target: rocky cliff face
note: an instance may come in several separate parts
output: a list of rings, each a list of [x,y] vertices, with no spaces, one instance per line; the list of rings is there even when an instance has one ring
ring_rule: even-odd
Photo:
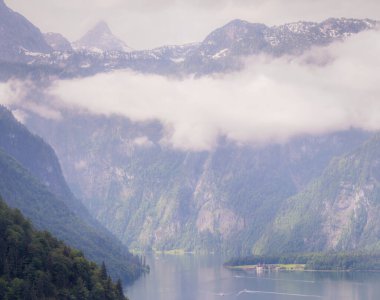
[[[273,224],[269,228],[267,232],[255,246],[255,252],[283,252],[306,251],[367,249],[379,249],[380,224],[378,219],[379,209],[379,190],[380,139],[378,134],[360,148],[344,156],[334,159],[319,178],[311,182],[304,191],[284,202]]]
[[[282,146],[269,146],[262,148],[240,147],[226,142],[214,151],[201,153],[176,151],[160,146],[161,126],[155,123],[135,125],[122,118],[71,117],[65,122],[45,124],[39,120],[30,120],[31,127],[45,136],[57,150],[63,164],[64,172],[75,192],[83,198],[87,207],[109,229],[131,247],[142,248],[172,249],[176,248],[231,251],[248,253],[276,215],[283,202],[306,186],[310,180],[320,175],[332,157],[343,154],[358,146],[369,136],[365,133],[354,131],[316,138],[300,138]]]

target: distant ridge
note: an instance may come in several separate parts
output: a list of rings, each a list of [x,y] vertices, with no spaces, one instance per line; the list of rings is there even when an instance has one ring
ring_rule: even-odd
[[[18,61],[21,53],[36,53],[34,52],[43,53],[48,53],[52,50],[48,44],[46,43],[42,34],[38,28],[21,15],[8,8],[3,0],[0,0],[0,61]]]
[[[379,22],[374,20],[366,19],[331,18],[319,23],[315,22],[300,21],[276,26],[272,26],[235,19],[208,34],[202,42],[182,45],[170,45],[144,50],[133,50],[122,40],[114,35],[106,22],[100,21],[79,40],[71,44],[61,35],[49,33],[44,37],[38,29],[23,17],[11,10],[1,0],[0,11],[0,62],[4,63],[0,71],[0,79],[6,80],[12,77],[34,77],[41,78],[48,76],[65,78],[72,77],[90,76],[98,73],[124,69],[128,69],[138,72],[165,75],[180,75],[193,74],[200,76],[215,73],[225,73],[242,69],[241,57],[251,56],[263,54],[275,57],[286,55],[297,56],[314,47],[326,46],[334,42],[344,40],[351,36],[364,31],[378,28]],[[7,64],[21,61],[22,65],[17,66]]]

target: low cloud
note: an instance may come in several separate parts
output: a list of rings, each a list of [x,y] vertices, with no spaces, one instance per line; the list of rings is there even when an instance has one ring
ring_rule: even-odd
[[[305,135],[317,135],[354,128],[369,130],[380,130],[380,87],[379,83],[380,57],[380,32],[369,31],[357,35],[342,43],[336,43],[326,48],[315,48],[299,58],[286,57],[277,59],[265,57],[251,57],[243,71],[224,75],[176,80],[161,76],[138,74],[128,71],[124,71],[102,74],[87,78],[57,81],[47,90],[41,91],[29,82],[11,81],[5,84],[0,84],[0,103],[16,108],[21,113],[21,119],[25,119],[25,112],[31,111],[45,118],[57,120],[61,118],[60,109],[73,109],[76,113],[83,112],[99,115],[121,115],[135,122],[158,121],[163,125],[164,131],[161,143],[177,149],[198,151],[214,149],[222,138],[240,144],[254,144],[283,143],[294,137]],[[135,141],[136,145],[148,145],[149,140],[142,138]],[[43,97],[48,101],[40,101]]]
[[[16,80],[10,80],[6,83],[0,83],[0,104],[4,105],[8,105],[13,104],[19,102],[21,98],[22,99],[24,98],[25,88],[24,83],[21,82]]]
[[[154,143],[146,136],[142,136],[138,137],[133,140],[133,144],[138,147],[147,148],[148,148],[154,145]]]
[[[27,112],[32,112],[37,115],[46,119],[56,120],[60,120],[62,116],[60,112],[47,103],[43,103],[42,99],[44,98],[44,91],[39,87],[30,81],[23,81],[12,79],[5,83],[0,83],[0,104],[12,109],[14,115],[20,122],[25,123],[27,116]]]
[[[136,122],[154,120],[160,121],[164,126],[166,133],[162,141],[176,148],[190,150],[208,150],[213,148],[221,137],[240,143],[281,143],[293,137],[303,135],[317,135],[347,129],[354,127],[369,130],[380,130],[380,87],[379,82],[380,58],[380,32],[366,32],[353,37],[344,43],[338,43],[326,48],[314,50],[297,59],[284,58],[272,60],[264,57],[255,57],[248,62],[244,71],[219,77],[190,78],[182,80],[174,80],[154,75],[144,75],[123,71],[106,74],[100,74],[90,78],[59,81],[48,92],[67,106],[84,109],[95,114],[122,115]],[[311,61],[325,63],[321,64],[305,63]]]

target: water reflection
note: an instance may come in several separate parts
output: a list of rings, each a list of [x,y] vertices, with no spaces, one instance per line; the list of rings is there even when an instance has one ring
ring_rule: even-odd
[[[337,273],[333,272],[264,272],[260,273],[252,272],[232,271],[222,267],[223,259],[216,256],[197,256],[189,255],[179,256],[160,255],[147,257],[151,270],[150,274],[140,279],[133,285],[127,288],[127,295],[132,300],[182,300],[247,299],[270,300],[307,299],[346,300],[380,300],[380,274],[367,272],[356,272],[352,273],[346,272]]]

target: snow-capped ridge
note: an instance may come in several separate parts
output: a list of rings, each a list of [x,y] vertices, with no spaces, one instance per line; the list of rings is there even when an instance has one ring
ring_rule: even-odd
[[[336,41],[341,41],[360,32],[377,28],[380,22],[368,19],[361,19],[331,18],[319,23],[300,21],[281,25],[269,26],[259,23],[253,23],[239,19],[233,20],[210,33],[202,42],[180,45],[165,45],[157,48],[144,50],[133,50],[120,39],[115,36],[106,22],[100,21],[79,40],[71,44],[61,34],[49,33],[42,36],[40,30],[20,15],[7,8],[4,2],[0,0],[0,60],[21,62],[35,66],[50,66],[49,72],[63,76],[87,76],[102,72],[124,69],[131,69],[138,72],[179,75],[192,74],[199,76],[207,74],[233,71],[241,68],[241,58],[263,54],[275,57],[286,55],[300,55],[313,47],[326,46]]]
[[[214,60],[231,56],[252,55],[263,53],[277,56],[285,54],[295,55],[299,54],[313,46],[324,46],[336,40],[342,40],[354,34],[367,30],[373,29],[380,24],[375,20],[365,19],[331,18],[319,23],[301,21],[268,27],[264,24],[256,23],[252,23],[242,20],[236,19],[217,29],[210,33],[205,39],[199,49],[198,56],[201,57]]]
[[[44,33],[44,36],[45,40],[54,51],[73,51],[73,49],[70,42],[62,35],[58,33],[50,32],[46,32],[48,33]]]

